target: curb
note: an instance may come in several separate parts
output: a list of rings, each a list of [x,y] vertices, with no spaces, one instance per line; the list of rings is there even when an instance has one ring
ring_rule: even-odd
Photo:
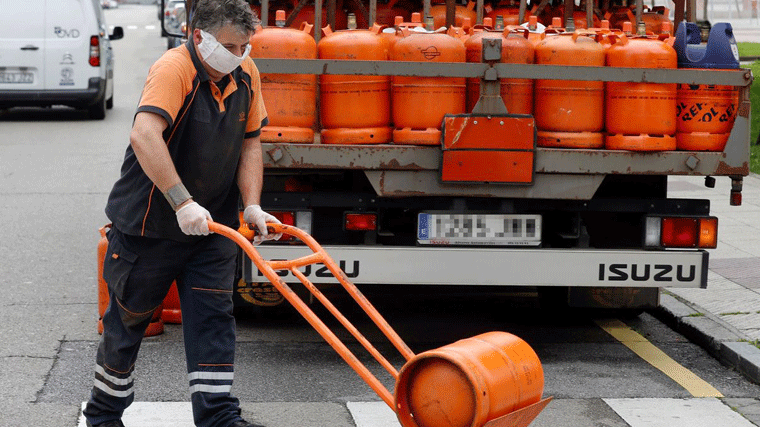
[[[662,293],[659,306],[650,313],[677,332],[683,335],[693,342],[702,347],[711,355],[727,366],[731,367],[742,374],[753,383],[760,384],[760,349],[747,342],[747,337],[704,310],[700,310],[688,301],[681,300],[670,294]]]

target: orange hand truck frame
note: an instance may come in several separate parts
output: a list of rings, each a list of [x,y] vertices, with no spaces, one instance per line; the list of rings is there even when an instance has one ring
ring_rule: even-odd
[[[247,254],[254,264],[282,295],[396,414],[403,427],[526,427],[546,406],[552,398],[541,399],[543,388],[543,372],[538,358],[528,344],[515,336],[504,332],[489,332],[437,349],[415,355],[391,326],[348,278],[338,265],[310,235],[296,227],[279,224],[267,224],[270,231],[292,235],[307,245],[314,253],[293,260],[277,261],[265,261],[249,240],[237,231],[209,220],[209,230],[232,240]],[[310,264],[323,264],[407,361],[399,372],[299,269]],[[396,381],[395,397],[377,378],[325,324],[276,272],[286,269],[300,280],[303,284]]]

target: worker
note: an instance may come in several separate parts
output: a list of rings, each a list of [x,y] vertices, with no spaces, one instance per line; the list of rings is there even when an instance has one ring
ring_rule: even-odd
[[[268,231],[266,223],[280,223],[260,207],[263,171],[260,131],[267,123],[258,70],[248,55],[255,18],[246,0],[199,0],[195,6],[188,43],[166,52],[150,69],[136,113],[120,175],[108,198],[106,213],[113,225],[107,236],[109,243],[103,267],[103,277],[109,287],[110,303],[103,317],[104,329],[96,356],[95,383],[84,413],[89,427],[122,427],[122,412],[134,401],[134,366],[144,331],[175,279],[180,296],[189,388],[196,427],[257,427],[242,419],[238,399],[230,395],[234,374],[235,327],[232,298],[237,249],[231,239],[209,232],[209,219],[237,229],[241,198],[244,208],[244,220],[260,231],[254,243],[281,237]]]

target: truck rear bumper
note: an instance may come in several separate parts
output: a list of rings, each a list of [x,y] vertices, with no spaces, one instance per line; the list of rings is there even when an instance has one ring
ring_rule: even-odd
[[[98,77],[89,79],[88,89],[56,90],[12,90],[0,91],[0,106],[5,107],[28,106],[65,105],[84,107],[94,104],[100,100],[105,96],[106,84],[106,80]]]
[[[457,285],[516,286],[622,287],[682,287],[703,288],[707,286],[708,254],[705,250],[661,251],[626,250],[465,248],[437,247],[382,247],[324,246],[325,250],[337,262],[352,281],[357,284]],[[285,246],[263,245],[258,248],[264,259],[293,259],[310,254],[310,250],[302,246]],[[322,265],[313,265],[300,269],[313,283],[338,283]],[[267,281],[247,258],[243,264],[243,277],[246,282]],[[279,272],[286,283],[299,283],[298,279],[288,272]]]

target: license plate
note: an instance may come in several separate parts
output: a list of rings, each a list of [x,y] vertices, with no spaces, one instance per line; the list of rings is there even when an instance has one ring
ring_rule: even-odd
[[[426,245],[476,245],[499,246],[539,246],[541,242],[541,215],[491,214],[456,214],[434,213],[419,213],[418,218],[418,226],[417,235],[418,243]]]
[[[0,72],[0,83],[11,84],[16,84],[14,83],[23,84],[30,84],[34,83],[34,74],[30,72]]]

